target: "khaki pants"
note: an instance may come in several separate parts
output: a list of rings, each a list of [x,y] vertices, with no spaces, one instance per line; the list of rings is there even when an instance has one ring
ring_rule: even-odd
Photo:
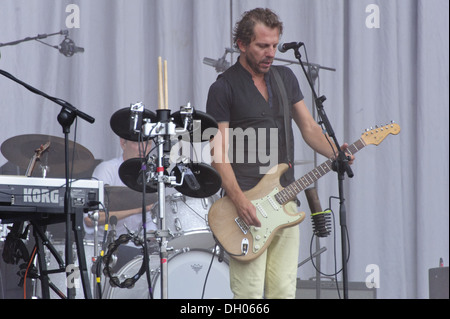
[[[296,290],[297,271],[299,248],[299,225],[279,230],[271,243],[264,253],[254,260],[250,262],[241,262],[231,258],[229,263],[230,271],[230,285],[235,299],[259,299],[263,298],[272,299],[294,299]]]

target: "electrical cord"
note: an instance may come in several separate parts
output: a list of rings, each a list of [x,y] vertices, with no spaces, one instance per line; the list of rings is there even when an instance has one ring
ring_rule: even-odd
[[[215,255],[216,255],[218,245],[216,244],[213,251],[211,261],[209,265],[209,266],[205,279],[203,286],[201,299],[204,299],[205,289],[206,291],[206,285],[209,277],[210,271],[211,270]]]
[[[324,276],[330,277],[334,277],[335,279],[337,292],[340,300],[341,299],[337,275],[344,269],[337,270],[337,264],[336,247],[335,216],[333,210],[330,208],[325,210],[329,210],[331,212],[333,220],[333,246],[334,252],[333,250],[334,265],[335,271],[331,274],[326,274],[318,269],[314,262],[313,253],[312,249],[313,245],[314,237],[317,236],[313,233],[310,243],[310,256],[311,262],[315,270],[319,273]],[[348,254],[346,257],[346,262],[348,262],[350,258],[350,242],[346,226],[344,229],[347,240],[348,250]],[[331,208],[331,199],[340,199],[334,196],[330,196],[329,201],[329,206]]]

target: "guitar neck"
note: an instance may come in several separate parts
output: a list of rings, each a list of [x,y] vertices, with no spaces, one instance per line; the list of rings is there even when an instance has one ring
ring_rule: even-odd
[[[292,200],[301,192],[314,183],[320,178],[332,170],[332,160],[328,160],[323,163],[315,168],[311,171],[303,176],[299,179],[292,183],[275,195],[276,200],[283,205]],[[346,152],[350,154],[354,154],[366,146],[362,138],[357,141],[349,146]]]
[[[30,177],[31,177],[33,171],[37,160],[37,156],[35,154],[30,161],[26,171],[25,176]]]

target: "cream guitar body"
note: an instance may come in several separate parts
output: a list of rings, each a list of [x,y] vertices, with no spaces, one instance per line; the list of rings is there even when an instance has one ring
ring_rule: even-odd
[[[305,217],[305,212],[297,212],[297,207],[294,200],[297,194],[304,190],[330,171],[333,165],[332,160],[327,160],[299,179],[284,188],[280,184],[279,179],[288,168],[287,164],[280,164],[272,168],[255,187],[244,193],[256,208],[257,216],[261,223],[261,227],[248,226],[239,216],[234,203],[226,196],[216,201],[212,206],[208,214],[209,225],[214,235],[222,247],[231,257],[241,261],[250,261],[260,256],[271,242],[276,232],[283,228],[294,226],[302,222]],[[398,124],[393,123],[364,132],[360,139],[348,147],[347,152],[353,155],[367,145],[378,145],[390,134],[396,135],[401,131]]]

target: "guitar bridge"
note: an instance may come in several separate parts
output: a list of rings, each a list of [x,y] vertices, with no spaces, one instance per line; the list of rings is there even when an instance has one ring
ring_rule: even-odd
[[[235,220],[236,223],[244,234],[246,235],[248,233],[249,227],[240,217],[235,218]]]

